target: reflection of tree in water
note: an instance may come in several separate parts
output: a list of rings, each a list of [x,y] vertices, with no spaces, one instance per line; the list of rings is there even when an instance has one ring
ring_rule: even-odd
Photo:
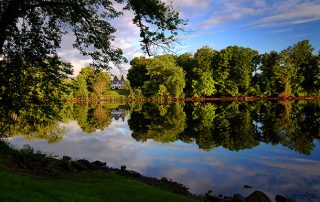
[[[221,104],[217,113],[218,114],[214,122],[213,134],[218,144],[228,149],[237,151],[245,149],[249,149],[259,145],[259,140],[257,140],[255,131],[255,125],[253,124],[252,115],[254,108],[246,103],[240,103],[234,102],[230,104]]]
[[[188,127],[184,134],[195,140],[201,149],[210,150],[216,147],[221,146],[230,150],[238,150],[251,148],[258,145],[259,141],[254,138],[254,132],[255,128],[252,122],[251,113],[247,107],[235,102],[231,103],[223,103],[219,104],[207,103],[196,103],[186,107],[186,111],[192,111],[188,113],[187,123]]]
[[[215,104],[209,103],[203,104],[205,103],[196,103],[192,104],[187,104],[185,108],[187,116],[187,127],[183,134],[180,135],[180,136],[184,142],[194,139],[201,149],[208,150],[209,150],[217,146],[213,138],[212,133],[213,122],[216,116],[216,111],[217,107]]]
[[[84,132],[88,133],[92,133],[96,131],[97,130],[102,130],[106,128],[111,124],[112,120],[111,112],[111,108],[108,108],[107,105],[98,104],[94,104],[84,103],[85,104],[75,105],[74,108],[74,117],[78,124],[82,129]]]
[[[33,140],[37,139],[42,140],[46,140],[50,143],[55,143],[59,142],[62,138],[65,132],[62,128],[59,127],[59,122],[61,121],[61,117],[58,115],[59,109],[58,105],[52,104],[42,104],[38,105],[34,104],[28,104],[21,108],[11,108],[7,110],[1,110],[1,121],[0,126],[4,126],[1,131],[1,136],[4,137],[22,136],[29,140]]]
[[[0,107],[0,137],[5,137],[22,136],[30,140],[38,139],[41,140],[46,140],[50,143],[57,143],[62,139],[65,133],[64,129],[60,127],[60,122],[66,123],[72,120],[76,120],[84,132],[91,133],[97,130],[101,130],[109,126],[112,120],[111,111],[114,106],[113,105],[91,104],[88,103],[79,105],[75,104],[29,104],[22,107],[20,106],[14,110],[14,108],[7,109],[3,107]]]
[[[227,149],[235,151],[252,148],[259,145],[262,142],[276,144],[281,144],[289,148],[308,155],[314,147],[313,143],[314,139],[319,139],[320,112],[320,107],[319,103],[300,102],[296,103],[287,102],[285,103],[260,102],[254,103],[247,103],[233,102],[231,103],[187,103],[183,111],[180,103],[158,105],[153,103],[146,103],[139,109],[134,110],[128,123],[131,130],[133,131],[132,136],[139,141],[144,141],[151,139],[161,142],[172,142],[179,139],[187,143],[196,142],[202,150],[210,150],[216,147],[222,146]]]
[[[260,113],[257,120],[261,123],[260,134],[262,138],[261,140],[267,143],[278,144],[280,143],[285,146],[289,148],[305,154],[309,154],[315,146],[314,143],[314,139],[319,139],[320,111],[319,103],[305,102],[299,102],[295,103],[291,102],[287,102],[283,103],[264,103],[261,107]]]
[[[128,121],[129,126],[132,131],[132,137],[138,141],[147,141],[148,139],[152,139],[159,142],[165,142],[163,143],[172,142],[178,140],[179,134],[183,132],[186,126],[186,116],[183,110],[183,103],[171,103],[161,104],[149,103],[145,103],[142,107],[141,111],[132,111],[131,117]]]
[[[314,140],[320,140],[320,102],[268,102],[246,103],[233,102],[225,103],[168,103],[162,104],[148,103],[132,105],[132,113],[128,123],[134,138],[139,141],[146,141],[150,139],[165,143],[179,140],[189,143],[196,142],[202,150],[209,150],[221,146],[227,149],[235,151],[253,148],[261,142],[275,144],[281,144],[293,150],[306,154],[310,154],[314,147]],[[55,104],[38,104],[24,103],[24,105],[11,106],[8,104],[0,107],[0,137],[23,136],[28,139],[37,139],[46,140],[50,143],[55,143],[61,141],[65,131],[59,127],[59,123],[76,120],[84,132],[91,133],[97,130],[101,130],[109,126],[112,120],[112,109],[125,109],[126,106],[93,104],[67,104],[63,105]]]

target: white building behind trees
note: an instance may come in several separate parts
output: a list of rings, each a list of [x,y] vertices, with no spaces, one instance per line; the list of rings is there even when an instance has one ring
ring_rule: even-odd
[[[114,78],[111,85],[111,89],[124,89],[125,87],[125,81],[123,75],[122,75],[120,80],[116,77],[118,76],[114,76]]]

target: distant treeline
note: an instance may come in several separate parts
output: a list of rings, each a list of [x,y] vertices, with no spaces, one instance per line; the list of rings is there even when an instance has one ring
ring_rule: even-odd
[[[64,89],[64,93],[62,97],[66,99],[83,99],[95,98],[118,97],[124,97],[128,95],[128,93],[125,95],[111,90],[111,85],[113,78],[110,74],[105,71],[98,70],[90,66],[88,67],[82,68],[80,72],[77,77],[72,79],[70,78],[65,79],[66,88]],[[128,83],[125,88],[127,89],[130,88]],[[120,79],[124,80],[123,75]],[[118,79],[115,75],[115,79],[118,80]]]
[[[80,99],[95,98],[116,97],[121,96],[120,94],[113,91],[111,91],[111,85],[113,77],[108,73],[104,71],[94,69],[93,67],[84,67],[86,68],[82,68],[80,72],[76,78],[72,80],[70,80],[69,87],[68,95],[66,98],[72,99],[73,98],[82,98]],[[125,88],[127,89],[130,88],[128,83]],[[115,75],[115,79],[118,80],[118,79]],[[125,79],[123,77],[123,75],[121,79]]]
[[[316,96],[320,95],[320,52],[314,55],[314,49],[308,40],[304,40],[295,44],[280,52],[272,51],[268,53],[260,54],[257,50],[236,46],[230,46],[219,51],[210,48],[206,46],[198,50],[193,54],[187,53],[177,56],[167,54],[148,59],[143,57],[137,57],[133,59],[127,77],[130,82],[132,97],[196,97],[231,96],[276,96],[280,97],[301,96]]]

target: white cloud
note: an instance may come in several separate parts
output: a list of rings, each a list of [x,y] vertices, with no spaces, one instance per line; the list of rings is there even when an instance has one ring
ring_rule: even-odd
[[[241,19],[246,17],[255,15],[259,15],[265,12],[266,12],[267,9],[265,1],[251,1],[247,0],[235,1],[227,0],[229,1],[223,1],[222,0],[214,2],[213,7],[214,7],[216,12],[203,23],[202,22],[202,27],[204,28],[208,28],[214,26],[224,23]]]
[[[254,26],[260,27],[281,26],[285,26],[295,24],[301,24],[310,22],[320,20],[320,2],[311,0],[307,1],[297,0],[289,0],[279,3],[273,4],[272,7],[273,12],[272,12],[265,17],[255,22]]]
[[[236,21],[242,19],[249,17],[253,17],[255,21],[251,23],[251,26],[256,27],[289,26],[287,25],[301,24],[310,22],[320,20],[320,1],[306,0],[296,0],[274,1],[269,1],[268,3],[264,0],[254,0],[256,1],[247,0],[233,1],[229,0],[225,1],[219,0],[215,2],[214,1],[213,6],[217,11],[208,19],[202,25],[203,28],[207,28],[225,23]]]
[[[172,2],[175,7],[180,8],[206,8],[210,7],[210,1],[208,0],[200,0],[202,1],[196,0],[175,0]],[[167,1],[163,1],[166,2],[170,2],[169,0],[165,0]]]
[[[271,31],[270,33],[275,34],[281,33],[288,32],[292,31],[292,29],[284,28],[286,29],[279,29]]]
[[[64,35],[62,39],[61,46],[60,50],[58,50],[58,55],[64,60],[71,63],[73,65],[73,69],[74,71],[73,76],[78,76],[76,75],[80,72],[81,68],[88,66],[92,61],[90,57],[86,57],[80,54],[80,52],[75,48],[74,48],[72,44],[73,44],[75,40],[75,36],[71,33],[67,33],[69,34]]]

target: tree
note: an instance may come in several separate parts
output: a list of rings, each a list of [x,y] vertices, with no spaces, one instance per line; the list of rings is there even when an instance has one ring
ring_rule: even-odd
[[[276,73],[276,69],[278,68],[280,61],[280,54],[275,51],[271,51],[270,53],[266,53],[261,55],[261,64],[259,69],[261,72],[259,75],[258,83],[261,91],[262,95],[266,95],[268,96],[275,95],[283,91],[279,78]]]
[[[192,84],[192,80],[194,75],[193,73],[194,63],[194,59],[192,54],[190,53],[185,53],[179,56],[178,55],[177,62],[178,66],[182,67],[186,74],[185,76],[186,84],[185,89],[184,87],[184,92],[186,96],[193,96]]]
[[[76,38],[74,45],[83,55],[89,55],[93,58],[95,66],[106,67],[110,61],[118,64],[125,60],[122,55],[122,50],[111,46],[116,30],[111,24],[110,20],[114,18],[119,17],[122,13],[115,10],[113,1],[109,0],[88,1],[84,0],[2,0],[0,4],[0,55],[7,57],[7,54],[12,52],[22,57],[25,62],[33,64],[33,62],[43,62],[43,59],[48,57],[48,53],[55,55],[60,43],[62,35],[68,30],[72,30]],[[166,4],[158,0],[116,0],[115,2],[125,5],[124,10],[131,10],[134,12],[133,23],[140,28],[140,35],[142,38],[142,47],[150,56],[153,52],[152,46],[168,47],[171,43],[176,41],[175,37],[185,24],[184,20],[180,19],[179,14],[170,4]],[[20,53],[18,47],[24,47]]]
[[[135,57],[130,63],[131,66],[129,70],[128,69],[127,79],[129,80],[131,88],[140,88],[143,86],[144,82],[149,80],[150,78],[150,76],[148,74],[147,75],[148,71],[146,67],[149,60],[144,57]]]
[[[94,77],[93,90],[93,96],[96,97],[100,98],[104,96],[104,94],[106,94],[109,89],[110,91],[111,81],[110,77],[107,73],[100,70],[97,70],[95,73]]]
[[[212,66],[213,56],[215,52],[214,50],[208,47],[204,47],[197,50],[197,51],[194,56],[194,60],[195,66],[194,64],[193,72],[194,76],[192,82],[193,96],[197,97],[206,96],[211,96],[216,93],[215,85],[215,81],[213,80],[212,73]]]
[[[85,99],[89,97],[89,93],[87,88],[87,84],[85,76],[83,74],[79,74],[76,79],[75,82],[75,89],[76,87],[75,93],[75,97],[79,98],[83,98]]]
[[[252,85],[252,75],[254,71],[254,67],[255,65],[254,60],[257,55],[258,57],[258,51],[248,48],[241,47],[235,46],[230,46],[225,49],[221,50],[219,54],[215,54],[214,59],[213,71],[213,75],[215,75],[216,80],[218,84],[218,88],[221,94],[229,94],[233,96],[239,94],[246,95],[250,92],[250,88]]]
[[[229,95],[234,96],[238,95],[238,91],[237,87],[235,83],[229,79],[231,69],[229,67],[229,58],[230,56],[229,49],[224,49],[219,52],[213,55],[213,79],[216,81],[215,86],[217,90],[217,95],[224,96],[225,96]]]
[[[297,43],[287,49],[292,64],[297,70],[296,74],[292,80],[292,85],[293,93],[299,95],[304,91],[311,93],[316,91],[317,87],[316,81],[320,74],[319,67],[317,63],[317,56],[313,54],[314,49],[311,44],[309,40],[305,40]]]
[[[156,97],[176,97],[176,98],[184,96],[183,91],[185,84],[185,73],[181,67],[177,66],[175,58],[171,55],[161,55],[150,60],[147,66],[148,74],[150,76],[150,80],[144,83],[143,89],[144,89],[143,93],[147,93],[145,95],[149,97],[155,96]]]
[[[108,69],[111,63],[118,65],[126,60],[121,49],[111,45],[115,38],[114,33],[117,31],[111,23],[113,19],[120,16],[123,13],[115,10],[115,3],[123,5],[125,10],[131,10],[134,12],[133,23],[139,27],[142,40],[141,43],[143,49],[147,54],[151,55],[156,53],[156,47],[169,48],[176,41],[175,37],[186,22],[179,17],[179,13],[169,4],[162,3],[160,0],[89,0],[0,0],[0,51],[1,85],[0,98],[17,99],[24,100],[25,88],[28,84],[20,77],[28,68],[38,67],[42,69],[55,84],[62,81],[68,74],[72,74],[72,68],[70,64],[62,61],[58,56],[57,51],[60,47],[61,40],[62,36],[68,32],[73,32],[75,39],[73,46],[79,50],[82,55],[89,56],[93,59],[92,65],[96,68],[103,68]],[[10,86],[12,82],[18,84]],[[64,78],[60,77],[64,74]]]

